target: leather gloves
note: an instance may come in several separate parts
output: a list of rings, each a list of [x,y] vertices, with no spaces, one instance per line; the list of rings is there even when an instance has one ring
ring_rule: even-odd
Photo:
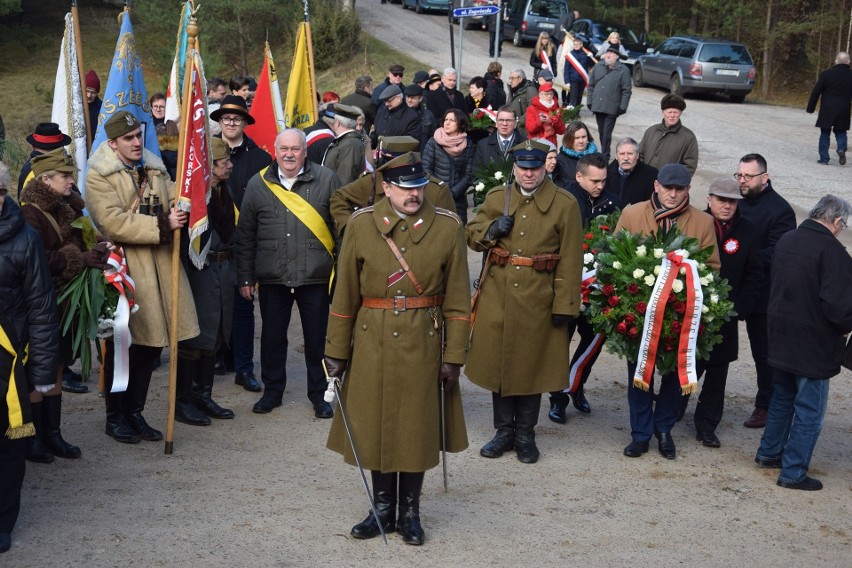
[[[511,232],[514,222],[514,216],[502,215],[490,225],[485,234],[485,239],[490,240],[494,240],[507,235]]]
[[[445,391],[449,391],[457,385],[460,374],[461,365],[449,363],[442,363],[440,371],[440,378],[443,383]]]
[[[348,364],[348,360],[337,359],[326,356],[324,357],[325,367],[329,377],[334,377],[342,381],[345,370],[346,371]]]
[[[83,262],[86,267],[99,269],[103,270],[109,257],[108,242],[100,242],[92,249],[83,253]]]
[[[555,327],[562,327],[567,325],[571,322],[577,317],[573,316],[559,314],[552,314],[552,325]]]

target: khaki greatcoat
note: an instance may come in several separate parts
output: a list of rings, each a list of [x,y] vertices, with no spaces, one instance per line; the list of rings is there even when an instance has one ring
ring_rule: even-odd
[[[453,212],[435,208],[426,200],[418,213],[404,220],[393,211],[388,200],[383,198],[375,206],[361,209],[350,220],[339,259],[338,279],[329,317],[326,356],[349,360],[342,395],[347,415],[362,465],[367,469],[385,472],[421,472],[438,465],[441,444],[440,399],[441,331],[436,330],[428,309],[412,309],[398,312],[391,309],[369,309],[361,306],[361,297],[390,298],[398,295],[418,296],[411,281],[400,273],[400,265],[381,235],[390,234],[423,289],[423,296],[444,295],[445,299],[437,314],[438,320],[443,316],[446,328],[446,349],[442,360],[460,365],[464,363],[469,330],[470,295],[466,247],[460,221]],[[456,386],[446,394],[447,451],[460,452],[468,446],[460,389]],[[343,455],[346,462],[355,465],[354,458],[340,415],[336,412],[326,447]],[[392,275],[403,277],[389,287],[388,279]]]
[[[137,196],[135,172],[128,170],[107,143],[102,143],[89,159],[85,188],[86,205],[95,225],[106,238],[124,247],[129,273],[135,283],[134,298],[140,309],[129,318],[133,344],[162,348],[169,344],[169,321],[172,292],[172,252],[171,237],[166,218],[131,212],[131,208]],[[192,292],[183,269],[179,267],[178,284],[179,288],[178,341],[198,336],[199,330]],[[152,195],[159,195],[165,212],[174,201],[174,187],[161,160],[145,149],[143,157]]]
[[[541,187],[531,196],[522,196],[516,182],[512,185],[509,212],[516,220],[510,234],[495,241],[486,239],[485,234],[491,223],[503,214],[506,187],[493,189],[466,228],[468,244],[474,251],[484,251],[495,245],[523,257],[546,253],[559,253],[561,257],[553,272],[537,272],[532,267],[492,265],[482,279],[480,296],[465,373],[475,384],[503,396],[529,395],[562,390],[568,386],[570,356],[567,326],[554,327],[550,321],[553,314],[578,316],[579,312],[583,235],[579,207],[574,197],[545,178]]]

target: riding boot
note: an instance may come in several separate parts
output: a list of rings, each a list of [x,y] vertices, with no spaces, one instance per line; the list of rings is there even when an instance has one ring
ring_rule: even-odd
[[[561,391],[560,391],[550,393],[550,409],[548,416],[550,420],[557,423],[564,424],[567,422],[566,409],[570,399],[569,395]]]
[[[540,454],[535,442],[535,433],[534,429],[538,421],[541,403],[541,395],[517,396],[516,411],[515,450],[519,461],[523,463],[535,463],[539,458]]]
[[[44,396],[43,401],[42,428],[40,432],[40,436],[46,445],[55,456],[72,459],[81,458],[81,452],[80,448],[71,444],[64,440],[61,434],[61,407],[62,395],[61,394],[50,396]]]
[[[382,527],[385,533],[393,532],[395,528],[395,516],[397,500],[397,480],[398,476],[397,472],[385,473],[371,471],[374,504]],[[353,527],[350,534],[355,538],[362,539],[373,538],[380,535],[379,525],[371,510],[363,521]]]
[[[209,417],[219,419],[229,419],[234,418],[234,411],[222,407],[212,399],[212,391],[214,380],[214,369],[216,362],[216,357],[214,353],[210,352],[210,354],[202,354],[196,365],[196,373],[192,386],[192,396],[195,404],[198,409]]]
[[[494,458],[500,457],[505,452],[513,448],[515,439],[515,397],[504,397],[497,393],[492,393],[494,425],[497,431],[495,437],[487,443],[481,448],[480,453],[483,457]]]
[[[399,477],[399,512],[397,520],[397,529],[406,544],[422,545],[425,539],[425,535],[420,522],[419,511],[419,503],[425,472],[414,473],[400,472]]]
[[[54,460],[54,456],[50,450],[46,447],[41,436],[43,421],[42,417],[43,407],[43,402],[30,402],[31,411],[34,425],[36,430],[36,435],[25,438],[26,452],[26,460],[31,462],[40,463],[52,463]]]
[[[124,392],[111,393],[111,381],[105,381],[105,388],[104,397],[106,408],[106,424],[105,433],[117,441],[123,443],[139,443],[140,437],[137,431],[130,423],[124,410],[126,393]]]
[[[177,364],[177,389],[175,419],[180,422],[191,425],[200,426],[205,426],[211,424],[211,420],[206,416],[196,407],[192,393],[192,387],[197,375],[199,359],[187,357],[179,352]]]
[[[128,388],[124,398],[125,412],[128,422],[142,440],[151,441],[159,441],[163,439],[163,434],[149,425],[142,414],[146,403],[148,390],[154,368],[154,363],[158,360],[161,349],[142,346],[132,346],[131,349],[136,348],[136,353],[131,352],[131,362]]]

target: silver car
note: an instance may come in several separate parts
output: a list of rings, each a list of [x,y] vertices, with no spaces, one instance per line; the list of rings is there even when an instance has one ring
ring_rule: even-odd
[[[756,73],[755,65],[746,47],[742,43],[718,39],[706,39],[690,36],[676,36],[665,40],[654,52],[639,56],[634,67],[633,80],[636,86],[652,85],[667,88],[673,94],[704,93],[728,95],[732,102],[741,103],[754,88]]]

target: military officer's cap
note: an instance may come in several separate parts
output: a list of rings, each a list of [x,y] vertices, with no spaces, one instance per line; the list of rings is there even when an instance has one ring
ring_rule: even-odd
[[[379,145],[383,155],[398,156],[408,152],[414,152],[418,150],[420,145],[419,141],[411,136],[379,136]]]
[[[527,140],[510,149],[513,156],[515,164],[522,168],[530,169],[539,168],[544,166],[549,149],[547,146],[533,140]]]
[[[41,175],[46,172],[53,171],[69,173],[75,173],[77,169],[73,160],[66,152],[64,148],[59,148],[32,158],[32,171],[36,177]]]
[[[104,128],[108,139],[113,140],[135,130],[141,126],[140,122],[134,115],[127,111],[120,111],[109,118],[104,125]]]
[[[325,116],[331,118],[338,116],[349,118],[356,121],[360,115],[359,109],[352,106],[335,103],[327,106],[324,112]]]
[[[214,137],[215,138],[211,138],[211,154],[213,161],[228,158],[230,155],[230,149],[227,143],[223,139]]]
[[[429,182],[428,178],[423,169],[420,154],[416,152],[409,152],[391,160],[378,169],[382,174],[383,179],[388,182],[403,188],[409,189],[418,188],[424,186]]]

